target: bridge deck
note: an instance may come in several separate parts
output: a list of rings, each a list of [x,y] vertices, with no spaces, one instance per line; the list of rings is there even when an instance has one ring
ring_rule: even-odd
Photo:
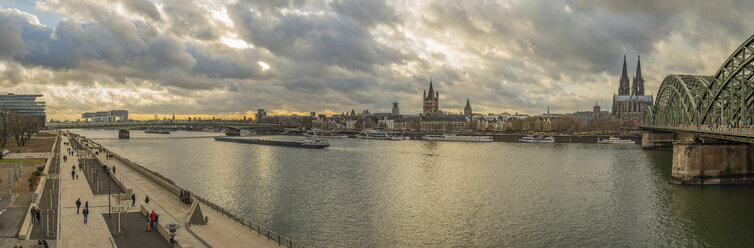
[[[664,126],[657,126],[641,125],[641,129],[653,130],[667,132],[678,132],[693,133],[703,137],[749,143],[754,143],[754,126],[747,126],[743,128],[733,128],[714,126],[698,126],[686,125]]]

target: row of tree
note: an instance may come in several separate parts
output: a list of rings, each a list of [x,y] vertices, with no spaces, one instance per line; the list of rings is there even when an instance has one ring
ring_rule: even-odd
[[[37,116],[23,115],[19,114],[15,111],[6,107],[2,107],[0,110],[0,147],[5,147],[7,142],[11,139],[15,139],[16,144],[19,146],[24,146],[26,142],[31,138],[33,134],[37,133],[41,127]]]

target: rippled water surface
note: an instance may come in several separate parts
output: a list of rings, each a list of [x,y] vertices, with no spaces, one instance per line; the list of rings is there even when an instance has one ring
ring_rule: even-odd
[[[207,137],[220,134],[180,131],[165,135],[131,131],[132,139],[118,140],[116,130],[73,130],[100,143],[122,155],[173,180],[180,186],[304,244],[317,247],[547,247],[708,247],[750,247],[754,242],[754,186],[716,186],[690,187],[669,184],[672,151],[647,151],[633,145],[482,143],[466,143],[332,139],[330,149],[318,150],[219,142]],[[259,136],[264,138],[295,139],[283,136]]]

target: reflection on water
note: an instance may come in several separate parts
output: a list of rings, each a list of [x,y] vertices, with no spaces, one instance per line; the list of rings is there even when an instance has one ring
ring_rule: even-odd
[[[670,151],[645,151],[636,146],[620,146],[589,144],[450,143],[414,141],[395,142],[353,139],[333,139],[329,149],[303,149],[220,142],[207,138],[185,139],[140,139],[118,140],[116,131],[77,130],[124,156],[170,178],[178,184],[278,232],[306,244],[318,247],[346,246],[351,247],[499,247],[503,246],[540,247],[668,246],[691,247],[717,246],[742,247],[754,242],[751,225],[754,215],[748,213],[754,208],[754,188],[747,186],[716,186],[692,187],[668,184],[672,156]],[[218,135],[193,132],[173,132],[167,137],[192,137]],[[270,136],[265,138],[292,139],[297,137]],[[132,131],[132,137],[150,135]]]

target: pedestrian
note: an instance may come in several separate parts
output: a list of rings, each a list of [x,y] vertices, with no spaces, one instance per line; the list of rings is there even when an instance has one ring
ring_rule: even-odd
[[[151,225],[150,220],[149,214],[145,215],[145,220],[146,224],[145,227],[145,231],[150,232]]]
[[[72,165],[72,170],[74,170],[75,172],[76,167],[75,169],[75,165]]]
[[[78,177],[79,179],[78,174],[76,174],[75,178],[77,181]]]
[[[145,195],[145,203],[148,204],[149,204],[149,199],[148,195]]]
[[[85,204],[85,208],[88,209],[89,208],[88,203],[88,201],[86,201]]]
[[[159,215],[157,214],[156,213],[154,218],[153,225],[153,229],[157,229],[158,224],[159,225],[158,221],[159,219]]]
[[[82,212],[83,212],[84,222],[84,224],[87,224],[87,219],[89,212],[88,208],[84,208]]]
[[[114,175],[116,172],[116,167],[114,166],[112,166],[112,171]]]
[[[36,211],[37,211],[35,207],[32,207],[31,209],[32,223],[36,223]]]
[[[36,223],[40,223],[41,216],[41,212],[38,207],[35,212],[36,212],[35,216],[34,216],[36,219]]]
[[[79,210],[81,205],[80,198],[75,202],[77,209],[77,214],[79,214]]]
[[[75,179],[75,171],[74,169],[71,173],[72,177],[72,179]]]
[[[151,227],[151,230],[155,230],[155,226],[154,221],[155,223],[155,217],[156,215],[153,210],[152,211],[149,215]]]
[[[42,244],[44,247],[45,248],[49,248],[48,243],[47,244],[46,240],[42,240]]]
[[[79,163],[78,166],[79,170],[81,170],[82,165]]]
[[[136,196],[135,198],[135,193],[133,193],[131,197],[132,199],[132,206],[135,206],[135,202]]]

